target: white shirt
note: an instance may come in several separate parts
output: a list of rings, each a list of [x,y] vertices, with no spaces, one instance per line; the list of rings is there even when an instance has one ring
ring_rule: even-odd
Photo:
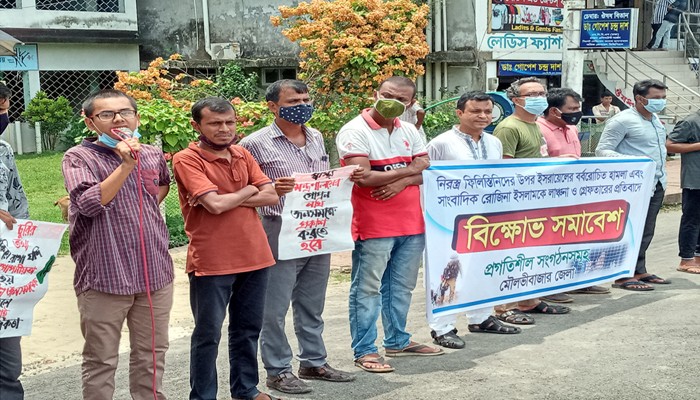
[[[470,136],[459,131],[457,126],[452,129],[439,135],[430,141],[427,146],[428,153],[431,160],[469,160],[492,159],[502,159],[503,149],[501,141],[493,135],[486,133],[482,133],[481,138],[477,143]]]

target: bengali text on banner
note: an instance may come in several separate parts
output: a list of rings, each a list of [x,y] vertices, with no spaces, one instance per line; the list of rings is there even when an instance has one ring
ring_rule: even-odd
[[[423,173],[424,181],[423,189],[426,226],[426,289],[427,311],[429,320],[439,316],[562,292],[585,287],[633,274],[654,179],[655,164],[649,158],[608,158],[476,161],[470,162],[436,161]]]

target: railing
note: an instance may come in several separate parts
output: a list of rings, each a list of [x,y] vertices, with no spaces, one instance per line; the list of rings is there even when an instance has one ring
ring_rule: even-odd
[[[696,13],[687,12],[681,14],[679,19],[677,47],[683,43],[683,47],[684,55],[689,62],[692,69],[695,73],[698,87],[700,85],[700,44],[695,35],[695,31],[700,30],[700,23],[691,21],[691,20],[700,21],[700,14]],[[697,28],[694,31],[693,27]]]
[[[671,86],[666,92],[678,98],[669,97],[667,101],[669,105],[685,108],[698,103],[700,100],[700,93],[695,89],[689,87],[673,77],[668,75],[630,50],[624,48],[624,57],[616,57],[619,52],[608,49],[601,49],[604,54],[602,58],[605,65],[605,71],[609,79],[615,81],[615,80],[624,82],[625,87],[632,86],[633,82],[651,78],[662,80],[665,85],[672,81],[681,90],[675,90]],[[648,72],[640,70],[640,65],[644,66],[653,72],[652,77]],[[671,112],[673,118],[686,115],[675,112]]]

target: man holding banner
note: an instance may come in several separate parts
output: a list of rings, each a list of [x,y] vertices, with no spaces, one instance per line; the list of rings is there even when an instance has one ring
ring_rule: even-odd
[[[13,150],[9,143],[0,139],[0,219],[8,229],[12,230],[16,222],[16,218],[25,219],[29,218],[28,202],[16,166]],[[22,369],[21,336],[0,338],[0,391],[3,400],[24,400],[24,390],[19,379]],[[7,124],[3,123],[6,119],[9,106],[9,91],[4,85],[0,84],[0,107],[0,134],[6,129]]]
[[[459,119],[460,124],[434,138],[427,146],[428,153],[431,160],[475,160],[502,159],[502,145],[499,139],[482,131],[492,122],[492,115],[493,103],[489,95],[483,92],[473,91],[462,95],[458,101],[456,113]],[[520,328],[505,325],[491,314],[491,306],[468,311],[466,315],[469,321],[468,328],[470,332],[476,332],[506,334],[516,334],[521,332]],[[435,343],[445,348],[464,348],[465,342],[457,335],[456,322],[456,314],[436,318],[430,325],[431,333]],[[454,284],[452,284],[450,297],[454,299]],[[454,254],[450,259],[459,262],[458,255]],[[445,303],[443,298],[439,303]]]
[[[653,238],[654,234],[657,216],[662,206],[667,181],[666,164],[666,129],[656,114],[662,111],[666,104],[666,91],[667,87],[663,82],[653,79],[636,82],[633,88],[635,106],[621,112],[614,118],[608,121],[596,149],[596,155],[604,157],[641,156],[651,158],[656,164],[653,190],[647,213],[639,252],[633,277],[616,280],[612,287],[634,291],[649,291],[654,289],[650,284],[670,284],[670,281],[647,272],[646,265],[646,252]]]
[[[548,108],[547,93],[544,87],[536,77],[526,77],[513,82],[506,93],[515,106],[514,113],[502,121],[494,131],[494,136],[500,139],[503,144],[503,158],[539,158],[548,157],[547,144],[535,120]],[[499,314],[498,318],[506,322],[518,324],[533,324],[535,320],[524,312],[550,314],[564,314],[570,311],[569,307],[550,305],[537,298],[503,305],[495,307]],[[568,296],[563,294],[550,295],[549,300],[555,300],[559,302],[569,302],[573,300]]]
[[[304,125],[312,118],[313,108],[306,83],[296,80],[280,80],[269,86],[266,93],[267,105],[276,118],[271,125],[252,134],[241,141],[241,146],[250,151],[265,175],[274,180],[275,189],[280,199],[277,204],[258,208],[276,264],[269,268],[270,276],[266,296],[264,317],[260,338],[261,356],[268,375],[265,385],[282,392],[295,394],[311,392],[312,388],[298,377],[338,382],[348,382],[354,380],[354,375],[332,368],[327,362],[327,354],[322,334],[325,325],[322,317],[330,268],[331,254],[327,253],[292,259],[279,259],[280,236],[285,196],[292,191],[295,185],[294,174],[329,170],[329,162],[321,132]],[[285,319],[291,301],[300,352],[299,377],[293,375],[291,362],[293,355],[285,333]],[[362,176],[362,170],[356,172],[358,177]]]
[[[384,330],[384,346],[387,356],[431,356],[443,354],[441,349],[411,341],[411,335],[405,330],[407,316],[425,243],[425,228],[420,201],[419,185],[423,182],[421,172],[429,166],[426,150],[419,133],[413,125],[401,122],[398,118],[411,103],[415,94],[415,84],[406,77],[391,77],[380,84],[375,94],[376,101],[373,108],[366,110],[342,127],[335,141],[343,165],[358,165],[368,170],[353,190],[353,236],[356,244],[352,256],[352,272],[349,302],[349,313],[353,352],[356,366],[369,372],[390,372],[394,369],[380,357],[375,342],[377,335],[376,323],[381,310]]]

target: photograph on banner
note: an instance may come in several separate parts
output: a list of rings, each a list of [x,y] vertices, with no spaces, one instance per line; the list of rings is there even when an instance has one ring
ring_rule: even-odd
[[[282,224],[279,239],[279,260],[287,260],[355,249],[351,233],[351,227],[353,211],[350,199],[354,183],[349,179],[356,166],[349,166],[330,170],[303,174],[294,174],[295,182],[293,191],[286,194],[284,208],[282,212]]]
[[[27,336],[31,334],[34,307],[44,296],[48,288],[48,274],[51,269],[60,246],[62,237],[68,225],[18,219],[12,230],[8,230],[4,224],[0,225],[0,338],[6,337]]]
[[[444,315],[563,292],[633,275],[648,206],[652,194],[655,166],[652,160],[645,158],[606,158],[522,160],[440,161],[431,162],[431,167],[423,172],[423,189],[426,229],[426,296],[428,319]]]
[[[489,32],[518,32],[541,33],[562,33],[563,15],[563,0],[489,0],[490,19],[489,28]]]

